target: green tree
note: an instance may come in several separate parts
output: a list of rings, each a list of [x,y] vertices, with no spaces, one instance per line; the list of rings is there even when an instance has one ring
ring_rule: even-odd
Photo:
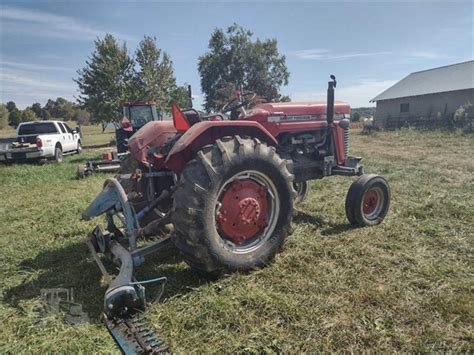
[[[52,99],[48,99],[48,100],[42,110],[44,119],[51,119],[53,116],[52,112],[53,113],[55,109],[56,103]]]
[[[52,117],[49,111],[45,110],[43,110],[43,114],[42,119],[45,120],[50,120]]]
[[[3,129],[7,127],[8,125],[8,119],[9,113],[6,107],[6,105],[2,104],[0,104],[0,129]]]
[[[21,112],[21,122],[29,122],[37,120],[37,117],[33,110],[29,107],[27,108]]]
[[[353,112],[352,115],[352,121],[355,122],[359,122],[360,118],[361,118],[361,114],[358,112]]]
[[[54,101],[49,99],[44,107],[41,112],[42,116],[47,118],[49,116],[45,113],[48,112],[50,117],[67,121],[73,119],[75,111],[78,109],[77,105],[71,102],[66,99],[59,97]]]
[[[73,120],[77,122],[80,125],[85,125],[89,123],[90,119],[90,113],[85,110],[81,109],[76,109],[75,114],[74,112]]]
[[[34,103],[31,107],[31,108],[36,115],[37,117],[42,118],[43,116],[43,110],[40,103]]]
[[[136,53],[136,61],[139,66],[139,69],[136,74],[135,83],[137,92],[142,100],[147,100],[151,99],[155,100],[159,109],[164,110],[168,110],[174,101],[180,106],[187,106],[187,87],[179,87],[177,86],[171,59],[168,54],[159,48],[156,43],[156,38],[145,36],[143,40],[139,44]]]
[[[63,120],[67,121],[72,119],[74,115],[75,109],[75,104],[63,98],[59,97],[58,99],[57,97],[55,104],[52,114],[52,116],[56,118],[60,118]]]
[[[13,112],[11,111],[17,110],[16,104],[12,101],[8,101],[10,102],[7,102],[6,107],[8,111],[9,112]]]
[[[117,121],[121,116],[121,107],[124,101],[135,98],[133,87],[134,87],[134,61],[129,55],[125,43],[121,46],[111,34],[107,34],[103,39],[97,39],[95,42],[95,50],[86,62],[86,66],[82,69],[78,70],[78,78],[75,80],[79,87],[80,92],[79,101],[82,107],[91,113],[93,123]]]
[[[21,123],[21,113],[18,109],[14,109],[9,113],[8,122],[9,125],[15,128]],[[8,108],[8,103],[7,106]]]
[[[242,88],[246,91],[251,91],[268,101],[279,101],[281,97],[279,91],[281,86],[288,84],[289,73],[285,61],[285,56],[279,54],[276,39],[263,40],[252,40],[253,33],[235,24],[228,28],[225,33],[222,29],[216,29],[212,34],[208,44],[209,51],[199,57],[198,68],[201,78],[201,86],[205,96],[205,111],[218,110],[222,107],[222,91],[229,92],[231,87]],[[232,97],[226,97],[226,101],[230,100]]]

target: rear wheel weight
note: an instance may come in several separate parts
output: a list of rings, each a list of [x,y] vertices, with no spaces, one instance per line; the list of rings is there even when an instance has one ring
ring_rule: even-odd
[[[390,201],[390,189],[386,180],[380,176],[372,174],[368,175],[363,175],[352,184],[347,194],[345,206],[347,218],[352,225],[361,227],[377,225],[381,223],[385,217],[389,209]]]
[[[288,171],[286,164],[278,155],[274,149],[255,139],[241,138],[237,136],[224,138],[198,152],[197,157],[185,166],[173,196],[174,201],[172,219],[175,230],[173,240],[184,256],[186,261],[194,268],[214,274],[226,272],[251,270],[266,265],[281,248],[290,228],[295,194],[292,183],[293,177]]]

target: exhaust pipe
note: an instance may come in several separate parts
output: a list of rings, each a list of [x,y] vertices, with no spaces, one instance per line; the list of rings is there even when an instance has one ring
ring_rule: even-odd
[[[330,75],[331,81],[328,82],[327,97],[327,112],[326,116],[327,122],[327,133],[326,131],[327,139],[327,148],[330,156],[334,155],[333,133],[334,123],[334,94],[335,88],[337,83],[334,75]]]
[[[329,75],[332,80],[328,82],[327,99],[327,119],[328,127],[332,125],[334,121],[334,92],[337,84],[336,79],[334,75]]]

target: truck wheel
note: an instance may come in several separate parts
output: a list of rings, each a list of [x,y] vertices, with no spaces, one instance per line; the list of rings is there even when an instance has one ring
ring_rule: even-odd
[[[82,152],[82,146],[80,141],[78,141],[77,148],[76,150],[77,154],[81,154]]]
[[[248,271],[265,265],[270,262],[281,248],[290,231],[295,193],[292,184],[293,176],[289,173],[284,160],[279,157],[274,148],[270,147],[256,139],[246,139],[236,136],[217,140],[215,144],[206,146],[198,153],[196,159],[188,162],[183,171],[173,196],[173,211],[171,219],[175,230],[173,240],[189,265],[201,271],[216,274],[237,271]]]
[[[352,225],[360,227],[376,225],[381,223],[385,217],[389,209],[390,201],[390,189],[388,183],[383,177],[372,174],[367,175],[362,175],[359,179],[352,183],[347,195],[345,206],[347,218]]]
[[[293,183],[293,187],[296,192],[295,203],[296,204],[302,203],[306,198],[308,194],[309,188],[309,183],[306,181],[301,181],[303,182]]]
[[[61,146],[57,145],[55,148],[54,159],[57,163],[61,163],[63,160],[63,154]]]

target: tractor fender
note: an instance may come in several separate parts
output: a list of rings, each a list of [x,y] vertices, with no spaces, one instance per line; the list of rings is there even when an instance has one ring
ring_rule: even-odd
[[[277,146],[277,141],[259,122],[251,121],[236,120],[234,121],[205,121],[196,123],[180,137],[168,154],[165,163],[166,167],[178,174],[181,171],[186,163],[194,158],[199,150],[204,146],[213,143],[217,140],[226,136],[247,136],[256,138],[272,146]]]

